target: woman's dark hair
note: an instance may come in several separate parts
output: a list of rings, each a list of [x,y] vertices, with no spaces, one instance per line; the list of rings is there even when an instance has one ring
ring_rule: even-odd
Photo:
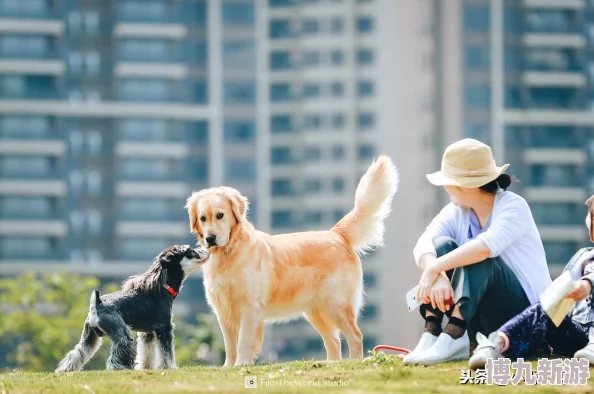
[[[480,187],[481,191],[491,194],[496,194],[499,189],[506,190],[511,184],[513,179],[510,175],[506,174],[501,174],[498,178]]]

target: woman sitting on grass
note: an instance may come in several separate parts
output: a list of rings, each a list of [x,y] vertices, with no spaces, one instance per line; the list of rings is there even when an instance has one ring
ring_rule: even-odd
[[[470,344],[477,332],[491,332],[538,300],[539,296],[551,283],[543,245],[529,207],[522,197],[507,190],[513,179],[504,173],[509,165],[497,166],[489,146],[473,139],[464,139],[449,146],[443,155],[441,171],[426,176],[432,184],[444,187],[451,201],[432,221],[419,239],[414,250],[415,261],[423,271],[419,284],[417,299],[422,302],[420,312],[425,321],[425,331],[415,349],[403,359],[404,363],[433,364],[462,359],[467,360],[470,356]],[[448,322],[442,333],[442,322],[444,315],[448,315]]]
[[[565,357],[587,358],[594,363],[594,342],[589,344],[589,333],[594,321],[594,311],[592,303],[592,291],[594,283],[594,248],[588,247],[579,250],[571,259],[563,271],[577,272],[581,277],[567,297],[577,301],[557,328],[545,312],[540,302],[535,303],[501,326],[497,332],[493,332],[488,339],[481,334],[476,334],[479,344],[469,362],[469,367],[473,369],[484,368],[489,357],[495,359],[504,355],[509,358],[523,358],[554,354]],[[585,202],[588,207],[586,223],[590,236],[590,240],[594,243],[594,231],[592,223],[594,219],[594,195]]]

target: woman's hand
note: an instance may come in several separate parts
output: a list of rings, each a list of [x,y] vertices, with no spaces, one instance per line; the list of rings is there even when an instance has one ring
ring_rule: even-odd
[[[417,300],[425,300],[430,299],[430,292],[434,284],[438,278],[439,273],[436,269],[432,267],[428,267],[428,268],[424,270],[422,274],[419,282],[419,286],[417,292]]]
[[[580,301],[584,299],[590,295],[592,291],[592,285],[589,280],[581,279],[578,283],[574,285],[574,289],[568,294],[566,298],[574,299],[572,300],[576,301]]]
[[[450,309],[454,299],[454,292],[449,279],[444,274],[440,274],[431,289],[430,294],[430,300],[427,300],[425,303],[431,302],[432,308],[437,308],[443,313]]]

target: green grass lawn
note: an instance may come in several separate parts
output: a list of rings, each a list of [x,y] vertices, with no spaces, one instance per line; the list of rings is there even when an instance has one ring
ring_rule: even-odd
[[[309,361],[232,368],[183,366],[177,370],[137,371],[87,371],[57,375],[53,373],[26,373],[18,371],[0,374],[0,394],[25,393],[83,393],[87,394],[114,393],[186,393],[205,392],[228,393],[265,391],[269,392],[306,393],[316,392],[339,393],[447,393],[497,391],[561,393],[594,393],[594,383],[589,382],[587,386],[528,386],[522,383],[517,386],[504,387],[472,384],[460,385],[461,369],[466,368],[466,363],[452,363],[429,367],[405,366],[396,357],[385,357],[382,353],[364,362],[347,360],[336,363]],[[245,379],[250,376],[256,377],[258,387],[253,390],[245,389]]]

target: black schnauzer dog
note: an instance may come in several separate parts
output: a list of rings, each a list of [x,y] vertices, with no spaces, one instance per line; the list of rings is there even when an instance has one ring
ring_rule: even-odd
[[[107,370],[133,369],[136,365],[136,369],[176,368],[173,340],[174,325],[172,321],[172,304],[188,275],[210,256],[206,248],[200,247],[193,249],[188,245],[175,245],[166,249],[159,254],[145,273],[131,277],[124,282],[121,291],[101,296],[96,288],[91,294],[89,311],[80,341],[59,363],[56,372],[61,372],[81,370],[101,345],[102,337],[106,335],[112,340],[111,352],[106,364]],[[138,357],[130,330],[138,331]]]

